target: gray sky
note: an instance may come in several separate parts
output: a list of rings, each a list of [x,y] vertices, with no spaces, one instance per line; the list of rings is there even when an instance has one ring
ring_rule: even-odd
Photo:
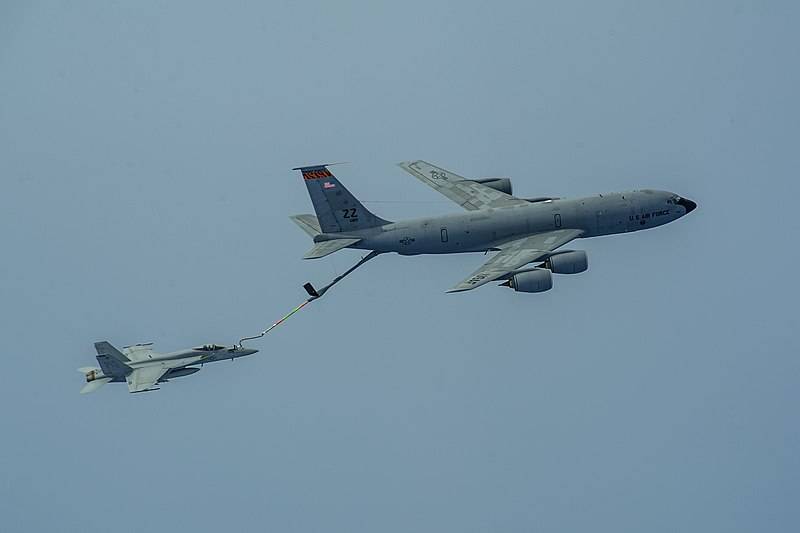
[[[796,531],[800,525],[797,303],[798,92],[796,1],[612,2],[240,2],[235,5],[169,2],[4,3],[0,7],[0,247],[0,329],[5,347],[0,397],[0,528],[4,531],[442,531]],[[588,273],[558,278],[552,292],[527,296],[489,286],[469,294],[443,294],[483,261],[482,256],[380,257],[261,342],[258,356],[215,365],[152,394],[130,396],[121,384],[84,397],[76,368],[94,363],[92,341],[106,339],[118,345],[152,340],[165,351],[209,341],[227,343],[260,330],[303,299],[302,282],[325,282],[360,257],[350,250],[313,263],[299,260],[311,242],[286,216],[312,210],[301,180],[290,168],[303,163],[351,161],[334,172],[363,200],[419,202],[368,204],[389,220],[456,209],[393,164],[421,157],[468,176],[511,176],[518,194],[570,196],[648,187],[671,190],[696,200],[701,208],[681,221],[650,231],[578,242],[590,254]]]

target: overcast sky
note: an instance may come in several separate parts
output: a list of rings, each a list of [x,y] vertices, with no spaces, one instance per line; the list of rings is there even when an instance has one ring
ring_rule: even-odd
[[[0,322],[3,368],[0,380],[0,528],[4,531],[280,531],[284,532],[797,531],[800,526],[797,309],[799,109],[797,3],[780,1],[426,2],[3,2],[0,6]],[[351,250],[317,261],[301,261],[312,242],[286,217],[313,211],[301,179],[290,167],[347,160],[333,170],[352,192],[387,220],[458,211],[394,164],[421,157],[466,176],[510,176],[520,196],[574,196],[651,187],[683,194],[700,204],[693,214],[659,229],[576,242],[591,258],[588,273],[559,277],[548,294],[520,294],[490,285],[466,294],[443,293],[486,259],[480,255],[378,258],[260,342],[258,356],[211,365],[154,393],[131,395],[118,383],[84,397],[78,367],[95,364],[92,342],[105,339],[119,346],[152,340],[162,352],[208,342],[228,343],[259,331],[304,299],[303,282],[323,283],[361,257]]]

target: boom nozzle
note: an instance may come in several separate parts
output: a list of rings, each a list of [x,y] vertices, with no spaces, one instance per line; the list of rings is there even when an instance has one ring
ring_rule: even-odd
[[[303,287],[309,295],[313,298],[318,298],[321,296],[316,290],[310,282],[305,283]]]

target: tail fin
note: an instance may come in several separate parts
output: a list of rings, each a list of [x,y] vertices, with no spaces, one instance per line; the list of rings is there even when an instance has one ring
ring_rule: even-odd
[[[301,171],[314,207],[320,227],[323,233],[335,233],[359,230],[385,225],[390,222],[376,216],[363,206],[339,181],[328,169],[326,165],[317,165],[292,169]]]
[[[94,343],[97,353],[97,360],[105,376],[112,377],[124,377],[131,373],[133,369],[125,363],[131,362],[127,357],[109,343],[104,341]]]

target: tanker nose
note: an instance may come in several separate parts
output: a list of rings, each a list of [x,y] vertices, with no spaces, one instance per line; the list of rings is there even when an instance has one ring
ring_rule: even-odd
[[[695,202],[686,198],[681,198],[677,203],[685,208],[687,214],[696,209],[697,205]]]

